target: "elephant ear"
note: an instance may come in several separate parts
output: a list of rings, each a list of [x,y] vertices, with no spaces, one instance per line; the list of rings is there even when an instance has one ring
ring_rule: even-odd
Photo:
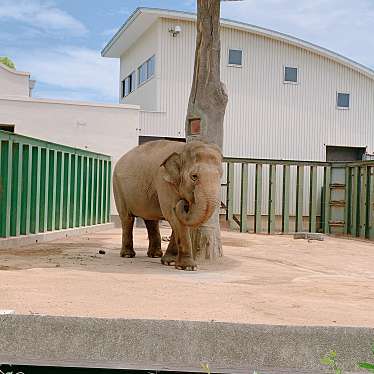
[[[164,160],[160,166],[165,168],[166,173],[163,178],[169,183],[173,184],[178,185],[180,180],[181,162],[181,158],[180,154],[174,152]]]

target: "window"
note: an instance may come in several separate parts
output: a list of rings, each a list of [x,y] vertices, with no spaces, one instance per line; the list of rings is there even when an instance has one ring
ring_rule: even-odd
[[[15,125],[4,124],[0,124],[0,129],[1,131],[5,131],[14,133]]]
[[[138,84],[141,84],[152,77],[154,75],[155,71],[155,56],[153,56],[150,58],[140,66],[139,65],[138,72]]]
[[[346,93],[337,93],[337,107],[339,108],[343,108],[348,109],[350,106],[350,94]]]
[[[122,97],[125,97],[129,95],[135,88],[135,71],[134,71],[122,81]]]
[[[229,49],[229,59],[228,64],[234,66],[242,66],[242,50],[236,49]]]
[[[298,68],[292,67],[286,67],[288,66],[284,67],[284,82],[298,83]]]

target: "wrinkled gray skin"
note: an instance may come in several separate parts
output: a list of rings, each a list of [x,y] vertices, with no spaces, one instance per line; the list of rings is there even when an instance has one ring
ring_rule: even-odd
[[[195,270],[196,266],[192,253],[191,242],[189,232],[190,228],[195,228],[207,221],[220,203],[220,179],[222,175],[222,156],[218,147],[200,142],[184,143],[163,140],[146,143],[133,149],[122,157],[115,166],[113,178],[113,190],[117,209],[121,218],[122,228],[122,244],[121,257],[135,257],[133,245],[133,232],[134,217],[140,217],[144,219],[148,231],[149,245],[147,256],[152,257],[162,257],[161,262],[166,265],[175,265],[176,269],[189,270]],[[159,227],[159,219],[166,219],[172,227],[172,235],[166,253],[162,254]]]

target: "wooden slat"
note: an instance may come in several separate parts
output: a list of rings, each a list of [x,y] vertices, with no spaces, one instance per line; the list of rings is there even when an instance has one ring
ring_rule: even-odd
[[[303,231],[303,203],[304,181],[304,166],[297,166],[296,199],[296,213],[295,230],[296,232]]]
[[[289,221],[290,193],[290,166],[288,165],[284,165],[283,168],[282,194],[282,233],[289,233]]]
[[[327,234],[330,233],[330,227],[329,223],[330,219],[330,202],[331,192],[330,188],[331,178],[331,166],[330,168],[329,166],[324,168],[324,185],[323,208],[324,212],[323,217],[324,217],[323,226],[323,232]]]
[[[350,167],[346,167],[345,170],[345,201],[344,222],[344,232],[346,235],[351,232],[350,231],[350,223],[351,211],[350,213],[351,207],[351,171]]]
[[[309,232],[316,232],[316,227],[317,205],[317,167],[315,166],[311,166],[310,169],[310,178],[309,199]]]
[[[367,188],[368,192],[367,197],[368,195],[367,208],[367,225],[366,230],[367,234],[366,235],[370,240],[374,240],[374,167],[370,166],[369,168],[368,166],[368,184]]]
[[[257,233],[261,233],[262,229],[261,220],[262,212],[262,164],[256,164],[255,181],[255,211],[254,228],[254,232]]]
[[[30,234],[30,223],[31,201],[31,187],[32,165],[32,148],[29,144],[24,144],[22,148],[23,155],[22,170],[22,186],[21,209],[21,227],[20,234],[25,235]]]
[[[368,176],[367,170],[367,166],[364,166],[360,167],[360,184],[359,203],[360,207],[359,208],[359,235],[362,239],[366,237],[366,230],[367,208],[367,174]]]
[[[22,187],[22,158],[23,160],[22,144],[17,143],[13,143],[13,154],[12,177],[12,188],[11,205],[10,228],[10,236],[19,236],[21,227],[21,209]]]
[[[269,234],[273,234],[275,230],[275,216],[276,194],[276,165],[270,165],[269,168],[269,185],[268,206],[268,232]]]
[[[233,218],[233,213],[234,205],[233,207],[234,191],[234,164],[230,163],[228,167],[229,172],[228,175],[228,186],[227,207],[227,215],[230,228],[234,228],[235,226],[235,222]],[[107,174],[106,176],[106,182],[107,180]],[[108,201],[107,198],[106,196],[106,201]]]
[[[359,185],[359,168],[360,167],[356,166],[352,168],[352,187],[351,208],[351,217],[350,221],[351,223],[351,227],[350,231],[353,236],[358,236],[359,232],[358,227],[358,207]]]
[[[241,179],[241,195],[240,216],[240,232],[246,232],[248,231],[247,222],[247,213],[248,191],[248,164],[242,164]]]

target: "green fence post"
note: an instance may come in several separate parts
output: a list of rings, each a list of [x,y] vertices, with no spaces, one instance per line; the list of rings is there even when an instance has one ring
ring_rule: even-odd
[[[324,167],[324,180],[323,184],[324,188],[323,205],[324,212],[323,217],[324,215],[324,221],[322,226],[324,234],[325,233],[326,234],[330,233],[330,224],[329,226],[330,218],[330,196],[331,192],[330,188],[331,180],[331,166],[326,166],[328,167]]]
[[[56,227],[56,199],[57,177],[57,151],[53,150],[50,150],[49,177],[49,190],[48,201],[49,199],[48,208],[48,223],[47,227],[48,231],[53,231]]]
[[[229,172],[228,175],[228,193],[227,204],[228,220],[230,228],[233,229],[235,225],[234,222],[233,215],[234,203],[233,198],[234,200],[234,164],[229,162],[228,167]]]
[[[360,201],[359,218],[359,233],[360,237],[365,238],[366,236],[366,230],[367,208],[367,178],[368,174],[367,170],[367,166],[364,166],[360,167],[360,190],[359,197]]]
[[[357,223],[358,219],[358,210],[359,188],[359,167],[356,166],[352,168],[352,186],[351,207],[351,229],[350,231],[353,236],[358,236],[359,232]]]
[[[310,180],[309,201],[309,232],[316,232],[316,227],[317,205],[317,167],[315,166],[311,166],[310,169]]]
[[[32,168],[32,148],[30,145],[24,144],[22,148],[23,153],[22,174],[22,187],[21,210],[21,228],[20,233],[23,235],[28,235],[30,232],[30,225],[31,203],[31,190]]]
[[[13,149],[12,182],[11,212],[10,221],[10,236],[19,236],[21,227],[21,208],[22,186],[22,155],[23,157],[22,148],[22,144],[18,143],[13,143]]]
[[[366,235],[368,239],[373,240],[374,238],[374,226],[373,228],[374,220],[374,167],[370,166],[369,168],[368,166],[368,183],[367,192],[368,190],[367,197],[367,220]]]
[[[92,212],[93,202],[92,195],[93,191],[92,187],[93,179],[93,159],[89,156],[88,163],[88,186],[87,205],[87,225],[91,225],[92,223]]]
[[[111,211],[111,198],[112,176],[112,164],[110,159],[108,162],[108,193],[107,197],[108,201],[107,208],[106,217],[107,217],[106,221],[109,222],[111,221],[110,217]]]
[[[0,237],[6,238],[10,236],[10,225],[11,203],[12,179],[12,153],[13,143],[10,139],[6,141],[2,141],[1,148],[1,174],[0,187],[3,191],[0,191]]]
[[[243,162],[242,166],[241,179],[241,195],[240,216],[240,232],[246,232],[248,231],[247,222],[247,212],[248,190],[248,164]]]
[[[70,190],[71,168],[70,164],[71,158],[71,154],[69,153],[64,153],[63,157],[64,159],[64,169],[63,186],[63,190],[62,197],[63,195],[62,214],[62,223],[61,228],[65,229],[69,227],[69,216],[70,194]]]
[[[39,231],[44,232],[48,231],[48,221],[49,199],[49,168],[50,168],[49,163],[49,159],[50,153],[47,147],[41,150],[41,175],[40,198],[40,214],[39,227]]]
[[[83,226],[82,225],[82,216],[83,196],[83,191],[84,187],[83,183],[83,163],[84,159],[83,156],[79,155],[78,158],[78,168],[77,173],[78,177],[77,186],[77,199],[79,203],[78,209],[77,212],[77,227]]]
[[[276,194],[276,165],[271,164],[273,165],[269,165],[269,185],[268,206],[268,232],[269,234],[273,234],[275,230],[275,216]]]
[[[77,186],[78,178],[77,174],[78,168],[78,155],[75,153],[71,155],[71,182],[70,189],[71,187],[70,212],[70,223],[69,227],[73,228],[76,227],[77,204],[77,202],[78,184]]]
[[[351,168],[347,166],[345,169],[345,202],[344,223],[344,232],[347,236],[350,232],[350,227],[351,207],[351,200],[352,202],[351,195],[352,188],[351,183],[352,183],[351,176]]]
[[[297,178],[296,199],[296,213],[295,230],[296,232],[303,231],[303,203],[304,181],[304,166],[298,165],[297,168]]]
[[[283,168],[283,183],[282,192],[282,233],[289,233],[289,208],[290,186],[290,166],[288,165],[284,165]]]
[[[99,159],[99,190],[98,197],[99,195],[98,212],[98,223],[102,224],[103,222],[103,160],[101,159]]]
[[[95,225],[97,222],[97,218],[98,198],[98,159],[94,157],[93,162],[93,202],[92,221],[92,225]]]
[[[41,166],[40,157],[41,151],[40,147],[31,147],[32,155],[32,166],[31,189],[31,201],[30,224],[30,233],[39,233],[39,214],[40,192],[40,164]]]
[[[261,220],[262,212],[262,164],[256,164],[255,179],[255,206],[254,227],[254,232],[257,233],[261,233],[262,229],[262,224]]]

